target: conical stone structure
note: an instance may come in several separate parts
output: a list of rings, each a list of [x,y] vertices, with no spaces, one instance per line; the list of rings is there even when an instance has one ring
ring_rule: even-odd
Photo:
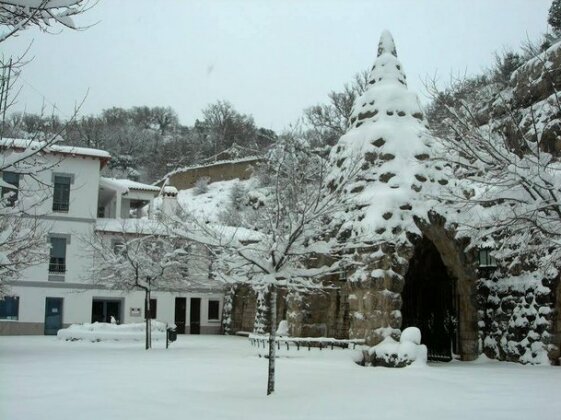
[[[377,57],[369,77],[367,90],[354,103],[349,129],[332,149],[330,157],[331,171],[327,181],[330,188],[342,187],[350,199],[346,208],[332,218],[332,231],[340,245],[349,253],[354,253],[358,268],[349,276],[350,338],[365,338],[370,345],[376,344],[389,335],[399,337],[401,322],[401,293],[409,261],[413,253],[412,239],[422,236],[416,221],[426,219],[429,211],[434,205],[430,197],[438,186],[448,182],[442,169],[430,160],[433,143],[417,95],[408,89],[405,76],[391,34],[385,30],[380,37]]]

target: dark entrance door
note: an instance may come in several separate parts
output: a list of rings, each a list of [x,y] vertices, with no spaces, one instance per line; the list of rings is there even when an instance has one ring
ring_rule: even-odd
[[[201,298],[190,298],[190,334],[200,334],[200,324],[201,302]]]
[[[186,318],[186,298],[176,297],[175,300],[175,319],[174,321],[176,325],[176,329],[177,333],[181,334],[185,334]]]
[[[114,317],[117,323],[120,323],[121,319],[121,301],[119,300],[94,299],[92,302],[92,322],[102,322],[111,323],[111,317]]]
[[[63,298],[59,298],[47,297],[45,305],[45,312],[44,335],[56,335],[59,329],[61,329],[63,325]]]
[[[456,334],[457,316],[455,286],[455,280],[450,277],[437,249],[430,240],[424,238],[415,246],[415,251],[405,278],[405,283],[402,295],[403,299],[402,315],[403,319],[403,328],[414,326],[421,330],[423,344],[427,346],[429,360],[450,361],[452,357],[452,352],[457,352],[456,346]]]

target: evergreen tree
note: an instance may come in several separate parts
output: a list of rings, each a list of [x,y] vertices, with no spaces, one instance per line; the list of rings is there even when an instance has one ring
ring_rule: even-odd
[[[561,32],[561,0],[553,0],[553,1],[549,10],[548,17],[548,23],[553,29],[557,33]]]

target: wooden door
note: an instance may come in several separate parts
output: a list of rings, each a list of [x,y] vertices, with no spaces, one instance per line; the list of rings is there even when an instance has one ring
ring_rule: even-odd
[[[178,334],[185,334],[186,320],[186,298],[182,297],[175,297],[175,318],[176,330]]]

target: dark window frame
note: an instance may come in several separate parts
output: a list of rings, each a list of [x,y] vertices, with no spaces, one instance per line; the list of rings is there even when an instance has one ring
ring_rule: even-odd
[[[216,299],[209,299],[208,302],[208,320],[211,321],[219,321],[220,319],[220,300]],[[211,308],[211,303],[212,305],[216,304],[216,308]],[[216,312],[216,317],[210,315],[214,315],[213,312]]]
[[[58,274],[64,274],[66,271],[67,249],[69,242],[66,237],[56,236],[49,236],[50,247],[49,262],[49,273]],[[56,252],[60,250],[54,247],[56,243],[63,244],[63,253]]]
[[[53,203],[52,210],[56,212],[62,212],[66,213],[69,211],[70,195],[70,187],[73,182],[73,178],[71,175],[61,174],[53,174]]]
[[[19,296],[4,296],[4,298],[0,299],[0,320],[14,320],[14,321],[19,319],[19,304],[20,300]]]
[[[3,197],[8,194],[12,193],[10,197],[7,200],[7,206],[13,207],[18,199],[19,195],[19,186],[21,179],[21,174],[15,172],[9,171],[4,171],[2,174],[3,181],[8,183],[16,187],[15,189],[10,188],[6,187],[2,187],[1,192],[1,196]],[[10,177],[14,177],[16,179],[10,179]]]
[[[493,251],[489,248],[480,248],[478,254],[478,263],[480,268],[492,268],[497,267],[496,259],[491,255],[491,251]]]

